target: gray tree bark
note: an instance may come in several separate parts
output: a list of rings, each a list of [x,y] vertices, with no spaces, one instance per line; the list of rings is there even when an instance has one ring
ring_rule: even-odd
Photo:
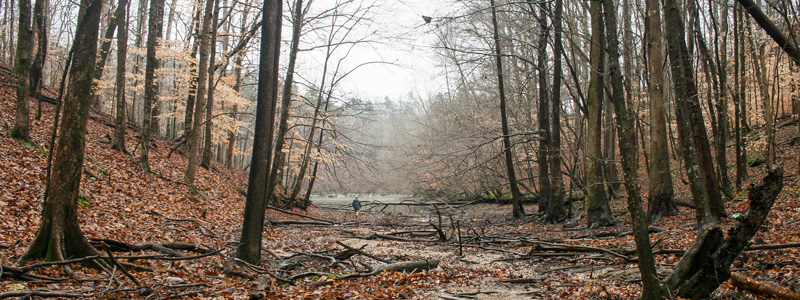
[[[255,135],[244,214],[241,239],[234,256],[251,264],[259,263],[261,256],[261,243],[265,204],[267,199],[268,174],[272,156],[272,135],[274,124],[275,106],[277,102],[280,44],[282,13],[282,0],[265,0],[263,4],[261,43],[258,94],[257,98]]]

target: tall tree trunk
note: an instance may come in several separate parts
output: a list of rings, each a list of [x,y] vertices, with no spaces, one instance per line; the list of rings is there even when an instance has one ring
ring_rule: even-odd
[[[215,5],[211,30],[211,42],[208,75],[208,88],[206,106],[205,135],[202,155],[201,166],[210,169],[212,152],[211,148],[212,144],[212,139],[214,99],[214,92],[216,86],[214,82],[216,51],[219,11],[219,1],[215,1]]]
[[[111,48],[111,44],[117,25],[117,17],[119,10],[124,8],[117,7],[116,11],[108,16],[108,24],[102,41],[98,53],[99,58],[95,69],[92,89],[93,95],[93,109],[97,110],[101,109],[100,97],[98,87],[99,82],[102,78],[104,71],[107,58]]]
[[[198,9],[195,14],[193,21],[194,27],[193,34],[195,38],[190,51],[191,61],[189,65],[190,71],[190,85],[186,103],[184,118],[184,131],[183,135],[185,139],[189,139],[193,124],[195,105],[195,103],[198,91],[198,69],[195,60],[197,56],[201,38],[200,27],[201,21],[200,16],[203,10]]]
[[[769,83],[765,55],[766,57],[765,49],[766,45],[762,43],[759,48],[758,53],[758,57],[753,56],[753,60],[755,65],[756,80],[758,83],[764,109],[763,113],[764,113],[766,136],[766,164],[768,170],[775,164],[775,158],[774,123],[774,119],[773,106],[769,90]]]
[[[717,114],[718,126],[716,140],[716,155],[717,165],[721,188],[727,194],[732,194],[731,189],[731,183],[728,174],[727,151],[728,132],[729,128],[728,104],[731,94],[730,90],[728,86],[727,71],[728,52],[727,51],[728,19],[728,5],[727,0],[722,0],[722,4],[718,5],[720,17],[719,19],[714,15],[711,16],[714,32],[718,38],[714,39],[714,45],[717,65],[720,90],[716,98]],[[709,1],[709,11],[713,12],[713,3]],[[717,25],[718,19],[720,24]]]
[[[673,80],[676,85],[676,100],[679,112],[684,112],[677,118],[686,120],[689,126],[684,133],[692,138],[697,157],[696,165],[686,163],[686,169],[697,167],[702,178],[702,183],[712,215],[718,219],[725,217],[726,213],[722,200],[720,187],[714,166],[704,120],[698,97],[697,87],[694,77],[694,72],[686,46],[685,37],[685,31],[676,5],[673,10],[667,3],[674,0],[666,0],[665,5],[665,17],[667,32],[668,50],[672,68]],[[677,90],[680,84],[680,91]]]
[[[299,48],[299,42],[304,18],[303,11],[303,0],[296,0],[294,4],[294,12],[292,16],[292,37],[289,55],[289,60],[284,82],[281,101],[281,110],[279,120],[279,125],[275,143],[275,157],[271,171],[270,178],[271,190],[274,190],[276,186],[280,186],[282,182],[282,173],[284,168],[285,158],[285,154],[283,150],[286,135],[288,131],[288,124],[289,114],[292,102],[292,90],[297,56]]]
[[[10,133],[11,137],[25,141],[30,141],[29,108],[29,99],[30,95],[29,88],[29,73],[31,66],[31,53],[33,49],[33,31],[31,25],[31,7],[30,0],[19,0],[19,8],[18,41],[16,51],[16,59],[14,68],[14,72],[17,77],[16,102],[16,119]]]
[[[689,56],[685,40],[685,32],[676,0],[665,0],[664,5],[664,16],[666,25],[667,47],[670,60],[673,79],[674,91],[676,99],[676,112],[678,123],[678,128],[685,165],[697,211],[697,218],[702,227],[714,224],[716,219],[724,215],[724,207],[722,212],[716,211],[712,207],[711,192],[709,188],[716,180],[711,180],[702,164],[705,158],[701,156],[707,149],[701,149],[697,139],[706,139],[704,145],[708,146],[702,115],[697,116],[698,111],[692,114],[692,110],[700,110],[697,101],[697,88],[694,80],[692,67],[689,61]],[[719,190],[717,187],[717,201],[721,201],[719,197]]]
[[[158,68],[159,62],[156,53],[162,34],[163,24],[164,0],[150,0],[149,19],[148,31],[145,75],[143,108],[144,114],[142,125],[141,140],[142,151],[140,157],[140,163],[145,173],[150,172],[149,161],[148,154],[152,131],[151,125],[152,113],[152,104],[156,102],[157,95],[157,91],[155,79],[155,72]]]
[[[85,8],[85,13],[80,16],[73,44],[74,53],[82,54],[73,56],[73,64],[69,72],[70,83],[64,103],[63,121],[60,126],[59,140],[57,144],[53,166],[43,205],[41,223],[36,237],[21,260],[28,260],[42,258],[49,260],[63,260],[69,258],[78,258],[97,254],[80,230],[77,213],[77,209],[86,140],[85,136],[91,99],[91,90],[85,87],[90,87],[96,62],[97,42],[100,16],[103,0],[83,0],[80,5]]]
[[[642,206],[642,201],[640,195],[638,179],[638,164],[635,153],[636,149],[633,142],[636,138],[633,116],[629,115],[625,99],[621,72],[619,62],[619,42],[617,31],[615,7],[613,1],[603,1],[605,15],[607,46],[609,58],[609,71],[612,88],[612,100],[616,117],[616,121],[619,131],[619,144],[627,194],[628,209],[631,215],[638,258],[638,266],[642,277],[643,285],[642,299],[661,299],[661,288],[656,269],[648,232],[648,226]]]
[[[650,153],[651,157],[649,174],[650,194],[648,205],[647,217],[650,222],[655,222],[666,216],[678,215],[679,211],[674,201],[674,192],[670,169],[670,164],[667,136],[666,108],[663,90],[664,86],[663,71],[664,58],[662,51],[662,42],[661,21],[659,0],[648,0],[646,4],[647,8],[646,33],[649,80],[648,91],[650,95]]]
[[[551,109],[552,113],[551,140],[551,155],[550,159],[551,183],[551,196],[545,218],[545,222],[553,224],[558,223],[566,216],[564,204],[564,187],[561,162],[561,126],[560,122],[561,102],[562,52],[563,50],[561,38],[562,34],[562,24],[563,4],[563,0],[555,0],[555,5],[553,21],[554,32],[553,45],[554,66],[553,69],[553,84]]]
[[[135,33],[136,37],[134,42],[134,46],[139,49],[142,48],[143,39],[145,27],[144,28],[145,21],[148,15],[148,9],[147,4],[149,0],[141,0],[138,4],[137,23],[137,27]],[[134,90],[132,97],[132,104],[130,108],[130,113],[129,115],[131,123],[136,123],[136,118],[139,117],[137,110],[138,93]],[[138,75],[141,69],[142,61],[142,55],[136,54],[132,73]],[[138,87],[141,83],[136,75],[133,85]]]
[[[507,174],[512,195],[512,202],[513,206],[512,213],[514,218],[520,218],[526,215],[521,203],[522,195],[519,189],[514,168],[514,159],[511,146],[507,113],[507,105],[504,84],[501,43],[500,42],[496,8],[494,0],[490,0],[492,17],[494,48],[496,59],[496,67],[500,100],[501,119],[501,123],[503,138],[502,138],[505,160]]]
[[[115,97],[116,103],[115,129],[111,149],[117,149],[124,153],[128,153],[125,144],[126,127],[127,122],[125,117],[126,113],[126,65],[128,42],[128,19],[127,12],[128,0],[119,0],[119,8],[117,12],[118,27],[117,42],[118,53],[117,51],[116,79],[115,83],[116,89]]]
[[[537,66],[539,89],[539,106],[537,116],[539,128],[542,132],[540,137],[539,148],[537,156],[539,171],[539,215],[545,215],[551,196],[551,187],[549,167],[550,133],[549,108],[547,80],[546,70],[547,70],[546,58],[547,54],[546,50],[548,34],[547,25],[547,17],[544,5],[546,4],[540,3],[540,15],[537,19],[540,29],[539,33]]]
[[[199,50],[200,59],[199,61],[197,82],[198,83],[194,111],[193,123],[188,138],[189,139],[187,156],[188,160],[187,168],[184,177],[184,181],[190,188],[194,188],[194,182],[196,174],[196,169],[201,157],[200,147],[202,139],[201,132],[201,125],[204,120],[203,116],[205,105],[208,79],[207,81],[208,72],[210,45],[210,32],[213,19],[213,10],[216,0],[209,0],[206,4],[202,24],[202,28],[199,37],[200,41]]]
[[[590,76],[587,104],[587,138],[586,157],[587,200],[588,227],[593,228],[613,225],[615,220],[609,204],[609,198],[606,192],[603,173],[602,130],[604,91],[603,91],[605,68],[605,38],[603,20],[602,3],[593,0],[590,4],[591,25]]]
[[[233,168],[234,162],[234,150],[236,146],[236,130],[231,130],[228,135],[228,144],[225,161],[226,168]],[[241,89],[242,77],[242,63],[244,54],[236,54],[235,63],[235,71],[234,69],[235,79],[234,90],[239,93]],[[238,119],[238,105],[233,105],[232,111],[234,118]],[[243,24],[246,22],[249,10],[245,10],[242,15],[241,24]],[[243,37],[246,31],[246,29],[242,26],[241,32]]]
[[[35,22],[34,26],[37,44],[37,50],[30,69],[30,86],[31,92],[37,100],[37,111],[35,115],[35,120],[40,120],[41,116],[41,88],[43,84],[43,71],[48,48],[48,31],[49,21],[47,11],[49,4],[49,0],[37,0],[34,5],[34,17]]]
[[[255,135],[244,214],[241,239],[234,256],[252,264],[258,263],[261,259],[261,242],[265,205],[267,198],[268,175],[271,162],[272,142],[275,112],[275,106],[277,102],[280,44],[282,12],[282,0],[265,0],[263,4],[261,43],[258,91],[256,113]]]
[[[742,137],[744,129],[743,121],[744,93],[745,88],[744,79],[744,65],[745,57],[742,33],[744,29],[743,11],[740,5],[735,5],[734,20],[734,71],[735,91],[733,94],[735,108],[734,109],[735,149],[736,157],[736,173],[735,186],[737,190],[741,190],[743,182],[747,179],[746,139]]]

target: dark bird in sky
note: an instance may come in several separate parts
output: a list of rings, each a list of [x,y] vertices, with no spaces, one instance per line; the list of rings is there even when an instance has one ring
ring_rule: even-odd
[[[432,19],[432,17],[426,16],[423,15],[422,17],[423,19],[426,23],[427,24],[431,23]]]

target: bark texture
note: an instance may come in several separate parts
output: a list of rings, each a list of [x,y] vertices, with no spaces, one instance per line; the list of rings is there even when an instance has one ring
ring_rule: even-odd
[[[272,135],[274,125],[275,107],[277,100],[280,42],[280,36],[282,13],[282,0],[266,0],[263,4],[261,43],[259,71],[259,80],[256,113],[255,135],[244,214],[241,239],[234,256],[249,263],[256,264],[261,258],[261,243],[265,204],[267,199],[268,171],[271,163]]]
[[[14,67],[14,72],[17,77],[17,85],[16,94],[17,98],[16,105],[16,119],[10,133],[11,137],[21,140],[30,141],[29,108],[29,99],[30,95],[29,86],[29,72],[31,65],[31,53],[33,49],[33,34],[31,26],[31,7],[30,0],[19,0],[18,34],[16,52],[16,59]]]
[[[140,163],[144,172],[150,172],[149,161],[149,148],[152,132],[151,126],[153,117],[152,106],[157,100],[157,89],[155,79],[155,72],[159,67],[159,61],[156,55],[156,52],[159,45],[159,40],[162,36],[163,26],[164,0],[151,0],[150,5],[147,45],[144,91],[144,98],[143,109],[144,115],[142,124],[141,141],[141,148]]]
[[[647,215],[649,222],[655,222],[666,216],[673,216],[679,212],[677,206],[674,202],[674,192],[670,169],[670,162],[667,135],[666,117],[667,113],[663,90],[664,86],[663,71],[664,57],[662,51],[662,40],[660,6],[658,0],[647,0],[647,18],[646,22],[647,32],[646,41],[649,75],[648,91],[650,95],[650,155],[651,155],[649,172],[650,192]]]
[[[96,59],[96,49],[102,0],[82,0],[81,5],[85,8],[85,12],[79,20],[73,45],[74,53],[81,53],[74,56],[69,76],[70,82],[64,102],[63,120],[60,126],[59,135],[52,171],[44,200],[41,223],[35,239],[22,259],[25,260],[43,258],[47,260],[61,260],[97,254],[93,247],[89,244],[80,229],[77,214],[77,209],[84,156],[86,128],[91,97],[91,90],[84,87],[91,86]]]
[[[625,101],[619,59],[619,40],[617,34],[616,10],[612,1],[603,1],[605,16],[607,48],[609,57],[609,73],[611,77],[612,97],[619,135],[619,145],[626,191],[628,208],[631,215],[638,260],[638,266],[642,277],[643,285],[642,299],[661,299],[661,286],[658,278],[649,237],[648,227],[642,205],[638,181],[638,164],[636,160],[635,133],[634,120],[629,114],[627,105]]]
[[[602,127],[604,92],[603,87],[605,68],[604,62],[605,58],[605,38],[601,2],[594,1],[590,3],[590,9],[592,32],[590,55],[590,79],[587,103],[587,156],[586,160],[588,227],[593,228],[612,225],[615,221],[609,203],[609,198],[606,192],[603,173],[602,132]]]

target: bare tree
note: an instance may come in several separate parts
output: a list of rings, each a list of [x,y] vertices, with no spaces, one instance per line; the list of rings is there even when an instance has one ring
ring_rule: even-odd
[[[670,170],[667,134],[667,124],[666,119],[667,113],[664,92],[663,66],[665,62],[662,50],[662,40],[660,6],[658,0],[647,0],[647,19],[646,28],[647,50],[649,81],[648,89],[650,101],[650,155],[651,155],[649,172],[650,192],[647,215],[650,222],[656,222],[664,216],[673,216],[679,212],[673,198],[674,192]]]
[[[202,139],[201,132],[201,127],[204,121],[203,114],[206,103],[208,76],[214,74],[208,74],[209,57],[210,47],[210,33],[213,21],[213,10],[216,0],[210,0],[206,3],[203,17],[201,31],[199,37],[200,41],[199,50],[200,58],[198,66],[198,72],[197,81],[198,83],[195,101],[192,126],[188,136],[188,162],[186,171],[184,175],[184,182],[189,186],[193,188],[196,174],[196,170],[201,158],[200,147]]]
[[[616,123],[619,130],[619,144],[627,194],[628,209],[631,215],[638,258],[638,266],[642,277],[643,287],[642,299],[661,299],[662,289],[659,281],[648,233],[648,229],[639,189],[638,178],[638,163],[635,159],[635,130],[633,117],[629,115],[628,108],[625,102],[622,78],[619,62],[619,40],[617,34],[616,10],[612,1],[603,1],[605,15],[607,50],[609,57],[609,70],[612,88],[612,101],[616,118]]]
[[[103,4],[103,0],[82,0],[80,6],[85,8],[84,13],[80,15],[73,44],[73,52],[82,54],[73,56],[72,67],[69,72],[70,83],[64,102],[64,111],[51,176],[48,180],[46,195],[43,206],[41,224],[34,240],[21,260],[45,258],[49,260],[63,260],[69,258],[78,258],[97,254],[96,250],[90,245],[80,229],[77,213],[78,201],[86,140],[86,130],[91,99],[91,91],[85,87],[90,86],[96,62],[97,42],[100,16]]]
[[[31,65],[31,53],[33,49],[33,30],[31,26],[31,7],[30,0],[19,0],[19,19],[16,55],[16,60],[14,66],[14,72],[17,77],[16,102],[16,119],[10,133],[11,137],[25,141],[30,141],[29,108],[29,98],[30,94],[29,87],[29,73]]]
[[[268,197],[267,192],[269,169],[272,157],[272,134],[274,125],[275,107],[277,102],[280,43],[280,36],[282,16],[282,0],[268,0],[263,2],[262,25],[258,93],[256,115],[255,139],[248,183],[248,190],[245,205],[241,239],[234,256],[252,264],[258,263],[261,259],[261,243],[265,204]]]
[[[587,102],[587,140],[586,157],[587,201],[588,226],[592,228],[611,225],[615,222],[613,214],[609,205],[610,200],[605,189],[604,178],[602,170],[603,160],[602,145],[601,141],[604,92],[603,86],[605,70],[605,42],[604,23],[601,2],[590,2],[590,8],[591,22],[590,77]]]
[[[561,147],[561,124],[560,120],[561,104],[561,91],[562,87],[561,83],[562,73],[562,24],[563,4],[562,0],[555,0],[555,8],[553,20],[554,34],[553,42],[554,46],[553,53],[554,58],[552,99],[551,108],[552,109],[551,144],[550,162],[551,166],[551,191],[545,221],[549,223],[559,223],[565,216],[564,199],[564,187],[562,170]]]
[[[116,106],[115,125],[114,135],[111,147],[127,154],[125,144],[125,137],[127,120],[126,119],[126,101],[125,97],[126,89],[126,66],[128,42],[128,18],[127,14],[128,0],[120,0],[116,18],[119,21],[117,39],[117,52],[116,79],[115,84],[116,90],[115,94]]]
[[[155,54],[162,36],[163,26],[164,0],[151,0],[149,11],[147,47],[144,89],[145,89],[143,106],[144,112],[141,135],[141,146],[142,150],[139,159],[144,172],[150,172],[149,161],[148,155],[152,131],[151,127],[153,115],[152,108],[152,104],[156,102],[157,95],[157,91],[155,79],[155,72],[160,62]]]
[[[500,98],[501,122],[503,147],[505,158],[506,169],[512,194],[513,209],[512,214],[514,218],[522,218],[525,214],[524,209],[521,203],[522,195],[517,184],[517,180],[514,165],[514,158],[512,153],[507,113],[507,102],[505,92],[503,74],[502,52],[498,30],[497,14],[494,0],[490,0],[492,17],[494,48],[496,59],[496,68],[498,80],[498,86]]]

